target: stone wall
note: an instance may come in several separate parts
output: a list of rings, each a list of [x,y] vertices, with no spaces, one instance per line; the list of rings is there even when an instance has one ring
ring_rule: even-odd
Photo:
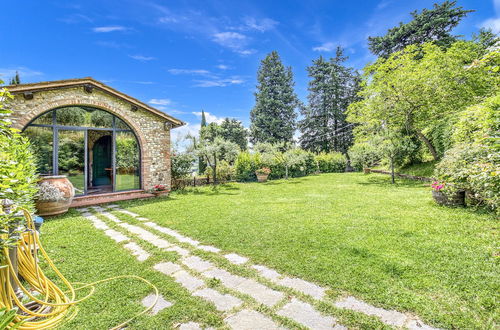
[[[133,111],[130,103],[96,88],[90,93],[85,92],[82,86],[33,92],[33,99],[27,100],[20,94],[15,95],[9,106],[13,111],[13,126],[21,130],[36,117],[45,112],[58,107],[73,105],[82,105],[100,108],[118,116],[132,128],[138,138],[141,150],[141,160],[142,188],[148,190],[157,184],[166,184],[169,188],[171,179],[170,170],[170,130],[165,127],[166,120],[147,110],[139,109]]]

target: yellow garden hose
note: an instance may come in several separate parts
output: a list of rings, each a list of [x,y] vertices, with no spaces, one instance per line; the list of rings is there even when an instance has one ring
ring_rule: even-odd
[[[27,223],[28,230],[24,232],[17,248],[19,276],[35,291],[40,293],[38,297],[33,295],[19,279],[15,272],[8,249],[4,247],[2,259],[7,263],[0,270],[0,309],[4,307],[10,309],[17,306],[21,313],[16,316],[10,326],[18,325],[20,329],[46,329],[55,327],[74,318],[78,311],[76,304],[89,298],[95,292],[95,285],[113,280],[127,278],[140,280],[153,288],[156,296],[151,306],[122,323],[111,329],[118,329],[123,327],[139,316],[144,314],[153,308],[159,297],[158,289],[149,281],[136,275],[121,275],[87,284],[83,283],[74,283],[81,285],[75,289],[72,285],[56,267],[42,246],[37,232],[34,228],[33,220],[29,212],[23,210]],[[50,267],[65,286],[66,290],[61,289],[45,275],[38,263],[38,250]],[[19,300],[10,280],[15,282],[27,298],[41,306],[34,311],[28,308]],[[90,287],[90,292],[82,298],[76,300],[76,291]]]

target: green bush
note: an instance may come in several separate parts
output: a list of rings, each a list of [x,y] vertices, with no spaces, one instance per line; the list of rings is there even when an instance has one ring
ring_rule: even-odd
[[[324,173],[344,172],[346,167],[347,161],[346,156],[341,153],[337,152],[333,152],[327,153],[323,152],[315,156],[315,161],[316,161],[319,172]]]
[[[186,178],[192,171],[195,158],[193,154],[187,152],[181,153],[173,151],[171,158],[171,174],[173,179],[177,179]]]
[[[357,170],[361,170],[365,167],[371,167],[379,163],[381,159],[381,155],[379,151],[376,147],[371,144],[366,142],[356,143],[349,149],[348,154],[351,162],[351,166]]]
[[[219,162],[218,163],[216,169],[217,178],[218,182],[222,183],[233,180],[235,177],[236,172],[234,167],[230,165],[227,161],[223,160]],[[209,178],[213,178],[213,170],[211,166],[207,167],[205,173]]]
[[[10,128],[10,122],[9,118],[11,111],[5,108],[5,101],[12,96],[4,89],[0,89],[0,199],[8,199],[13,201],[14,205],[14,212],[18,208],[24,208],[30,211],[34,211],[34,196],[36,192],[36,184],[37,180],[35,160],[31,152],[29,143],[27,139],[19,134],[17,130]],[[0,233],[8,233],[17,227],[16,220],[12,215],[6,215],[0,208]],[[16,242],[13,236],[9,236],[6,240],[0,239],[0,249],[14,245]]]
[[[475,202],[484,204],[498,211],[500,204],[500,152],[490,146],[483,144],[476,144],[464,143],[457,145],[446,152],[444,157],[436,167],[435,173],[438,179],[443,182],[450,183],[457,189],[463,189],[468,191]]]
[[[236,159],[235,164],[235,174],[236,180],[245,182],[252,181],[256,181],[255,171],[263,166],[262,163],[261,156],[259,153],[251,154],[246,151],[239,153]]]

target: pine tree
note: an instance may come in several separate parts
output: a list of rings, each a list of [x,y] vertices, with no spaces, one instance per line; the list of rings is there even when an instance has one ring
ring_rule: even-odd
[[[298,99],[294,91],[293,75],[290,67],[285,67],[282,63],[277,51],[273,51],[262,61],[258,73],[257,81],[258,79],[257,92],[255,93],[256,103],[250,114],[251,124],[251,139],[253,143],[264,142],[274,143],[287,142],[292,142],[296,124],[296,114],[295,110],[299,104]]]
[[[202,111],[200,128],[200,142],[202,138],[202,134],[204,129],[207,125],[206,117],[203,108]],[[199,157],[198,162],[198,170],[200,174],[204,173],[206,169],[207,165],[203,157]]]
[[[434,4],[433,9],[423,9],[420,13],[417,11],[410,12],[413,20],[405,24],[401,22],[398,26],[389,29],[385,36],[369,37],[368,39],[370,51],[375,55],[387,58],[391,54],[413,44],[422,44],[426,42],[433,42],[442,47],[448,47],[457,40],[457,36],[450,34],[451,30],[458,25],[461,19],[474,10],[464,10],[463,7],[456,7],[456,1],[445,1],[441,4]]]
[[[311,79],[309,86],[308,105],[301,108],[302,120],[298,123],[301,131],[300,144],[305,149],[316,152],[323,152],[337,151],[345,154],[352,143],[352,125],[346,122],[346,111],[349,104],[355,101],[359,82],[359,75],[352,69],[343,65],[347,58],[343,53],[342,47],[337,47],[336,57],[326,61],[321,55],[307,70]]]
[[[17,85],[21,83],[20,78],[18,71],[16,71],[16,73],[14,77],[10,79],[10,85]]]

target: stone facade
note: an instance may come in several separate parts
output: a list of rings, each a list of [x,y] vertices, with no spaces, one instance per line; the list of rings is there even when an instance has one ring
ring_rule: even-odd
[[[12,89],[14,97],[9,106],[13,112],[13,126],[21,130],[36,117],[45,112],[62,106],[83,105],[103,109],[119,117],[131,127],[138,138],[141,151],[141,189],[148,190],[158,184],[165,184],[170,188],[171,175],[170,160],[170,128],[169,121],[162,116],[144,107],[133,106],[130,102],[98,87],[89,92],[82,86],[66,86],[62,88],[33,90],[31,99],[20,92],[16,92],[16,87]]]

